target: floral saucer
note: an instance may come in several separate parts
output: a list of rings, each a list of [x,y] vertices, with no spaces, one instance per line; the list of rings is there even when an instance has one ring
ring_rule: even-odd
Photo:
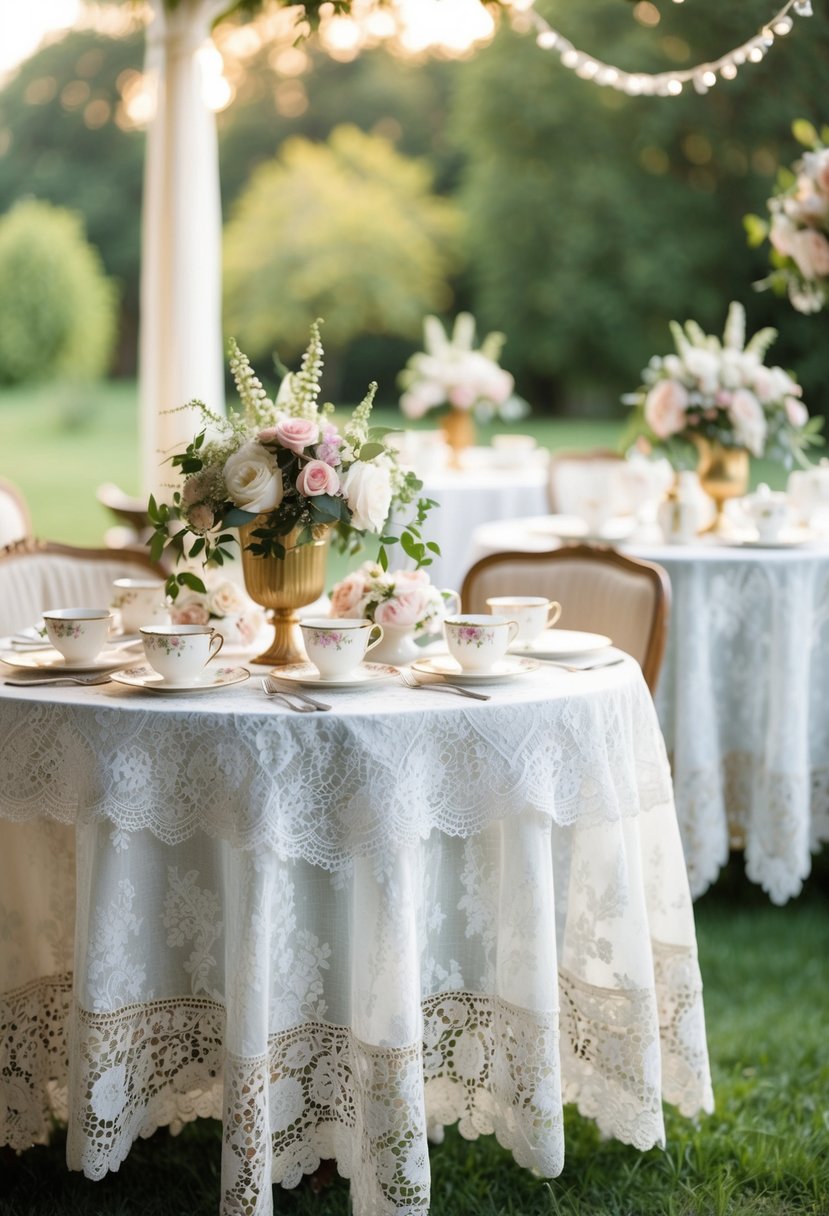
[[[112,682],[147,691],[169,694],[209,692],[243,682],[250,677],[250,672],[245,667],[208,667],[193,681],[186,683],[176,683],[165,680],[150,665],[143,665],[116,672],[112,677]]]
[[[514,644],[510,647],[510,653],[541,659],[563,659],[590,654],[612,646],[612,641],[608,636],[587,632],[553,628],[545,631],[530,645]]]
[[[102,672],[111,671],[127,666],[135,661],[136,655],[134,650],[118,650],[111,648],[94,659],[83,663],[67,661],[57,650],[44,648],[30,651],[0,651],[0,662],[10,667],[48,671],[85,672]]]
[[[510,656],[496,662],[487,672],[463,670],[455,659],[447,654],[415,660],[411,665],[411,669],[425,674],[441,676],[447,683],[463,684],[483,684],[508,681],[538,670],[541,664],[535,659]]]
[[[330,689],[359,689],[373,686],[380,683],[396,679],[400,674],[398,668],[387,664],[364,662],[347,676],[325,679],[321,677],[316,667],[308,661],[280,666],[272,669],[271,674],[280,680],[291,681],[303,686]]]

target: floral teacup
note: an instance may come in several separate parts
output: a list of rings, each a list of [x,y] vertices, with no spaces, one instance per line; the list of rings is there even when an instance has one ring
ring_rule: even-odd
[[[47,634],[53,647],[62,654],[67,663],[80,664],[93,662],[105,646],[112,617],[107,608],[70,608],[44,611],[43,617]]]
[[[124,633],[135,633],[144,625],[168,623],[170,618],[164,599],[164,582],[159,579],[147,579],[119,578],[114,581],[112,608],[120,614],[121,626]]]
[[[519,625],[516,620],[499,616],[466,614],[444,619],[443,626],[449,652],[466,672],[488,672],[496,662],[504,657],[509,646],[518,637]]]
[[[300,622],[306,652],[309,660],[317,669],[323,680],[343,679],[349,677],[359,666],[367,653],[380,643],[384,635],[383,627],[368,620],[348,618],[310,618]]]
[[[146,660],[168,684],[187,685],[196,682],[206,664],[220,652],[224,638],[208,625],[159,625],[140,627]]]
[[[491,613],[502,615],[517,622],[519,627],[517,641],[522,647],[530,647],[545,630],[555,625],[563,611],[558,601],[551,601],[544,597],[521,596],[489,597],[486,602]]]

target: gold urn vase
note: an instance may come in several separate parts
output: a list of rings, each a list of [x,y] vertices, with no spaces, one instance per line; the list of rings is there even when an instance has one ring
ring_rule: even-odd
[[[261,607],[272,610],[271,621],[274,627],[274,638],[267,650],[252,661],[259,664],[279,665],[303,661],[306,657],[298,625],[297,609],[316,600],[324,591],[326,566],[330,539],[330,527],[318,528],[319,536],[309,544],[295,545],[300,529],[295,529],[280,538],[285,550],[285,557],[259,557],[248,551],[252,532],[263,525],[266,515],[239,528],[244,579],[248,594]]]
[[[725,502],[730,499],[743,496],[747,493],[749,482],[749,455],[747,449],[727,447],[720,443],[701,436],[694,436],[693,440],[699,454],[697,471],[702,489],[715,501],[716,511],[715,519],[706,531],[718,533],[723,531],[725,526],[724,513]]]
[[[453,407],[441,418],[440,427],[444,440],[451,450],[451,467],[460,468],[460,454],[467,448],[474,445],[476,437],[474,421],[470,411]]]

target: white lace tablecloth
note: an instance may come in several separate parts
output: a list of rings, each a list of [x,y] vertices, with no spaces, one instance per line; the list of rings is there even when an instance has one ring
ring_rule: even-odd
[[[429,1211],[428,1126],[458,1121],[465,1137],[494,1132],[520,1164],[554,1177],[563,1164],[562,1102],[575,1102],[606,1133],[644,1149],[663,1142],[663,1098],[690,1115],[712,1106],[693,919],[663,742],[640,671],[632,661],[602,672],[570,674],[549,667],[513,683],[492,687],[488,704],[392,684],[364,693],[331,693],[332,713],[299,716],[265,700],[255,681],[199,697],[155,697],[112,685],[87,689],[0,689],[0,1141],[20,1149],[46,1138],[52,1116],[69,1119],[68,1162],[94,1179],[119,1166],[137,1136],[205,1114],[223,1119],[222,1216],[271,1214],[271,1180],[291,1186],[327,1156],[350,1178],[356,1216]]]
[[[731,843],[744,846],[746,873],[779,904],[798,894],[811,868],[811,854],[829,839],[829,544],[824,542],[784,549],[739,547],[703,540],[689,546],[622,544],[621,551],[665,566],[672,583],[672,608],[664,666],[656,696],[658,714],[672,762],[677,811],[693,896],[706,891],[727,860]],[[474,560],[503,549],[548,549],[552,542],[532,518],[479,528],[472,539]]]

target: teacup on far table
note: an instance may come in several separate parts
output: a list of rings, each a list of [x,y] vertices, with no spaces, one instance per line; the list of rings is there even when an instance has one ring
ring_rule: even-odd
[[[206,664],[220,652],[224,638],[208,625],[159,625],[141,627],[140,631],[147,661],[164,680],[171,684],[187,685],[197,682]]]
[[[112,608],[119,614],[122,631],[127,634],[137,633],[142,626],[154,624],[169,624],[170,617],[165,601],[164,581],[160,579],[119,578],[114,581]]]
[[[308,659],[318,671],[322,679],[346,679],[359,667],[367,653],[380,643],[384,636],[383,627],[366,619],[346,618],[307,618],[299,622]]]
[[[79,664],[94,662],[106,644],[112,616],[107,608],[81,608],[47,610],[42,613],[47,634],[52,646],[62,654],[67,663]]]
[[[445,637],[450,654],[460,665],[465,672],[487,672],[505,655],[509,646],[518,637],[519,625],[516,620],[494,615],[463,614],[455,617],[446,617],[443,623]]]
[[[560,618],[562,610],[561,605],[556,601],[551,601],[544,597],[522,596],[489,597],[486,601],[490,613],[516,621],[518,625],[517,643],[524,647],[530,647],[546,629],[552,627]]]

